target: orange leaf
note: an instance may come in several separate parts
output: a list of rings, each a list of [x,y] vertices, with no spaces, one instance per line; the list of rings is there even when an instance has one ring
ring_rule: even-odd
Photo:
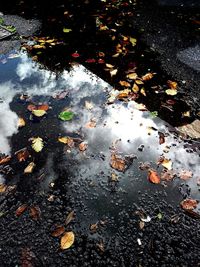
[[[9,156],[4,156],[6,157],[1,157],[0,160],[0,165],[3,164],[4,164],[11,160],[11,157]]]
[[[26,204],[21,205],[20,208],[19,206],[15,212],[15,215],[19,217],[27,208],[29,206]]]
[[[46,111],[50,108],[49,107],[47,104],[41,104],[43,105],[39,105],[37,108],[38,110],[42,110]]]
[[[148,177],[149,181],[155,184],[159,184],[160,182],[160,177],[157,172],[153,170],[149,170]]]
[[[79,150],[81,151],[85,151],[86,150],[88,146],[86,142],[81,142],[79,145]]]
[[[187,199],[183,200],[180,204],[182,209],[183,208],[185,210],[192,210],[196,208],[198,203],[198,201],[196,200],[190,199]]]
[[[113,155],[112,153],[111,158],[110,164],[112,168],[117,170],[120,171],[124,172],[126,168],[126,164],[125,160],[118,155],[114,154]]]

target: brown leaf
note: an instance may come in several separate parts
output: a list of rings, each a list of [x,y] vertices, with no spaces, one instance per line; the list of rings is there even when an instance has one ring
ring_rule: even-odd
[[[24,169],[24,173],[27,174],[28,174],[32,173],[34,168],[35,168],[36,164],[34,162],[30,162],[32,163],[29,163],[27,167]]]
[[[156,73],[148,73],[144,75],[143,74],[142,79],[143,81],[147,81],[151,79],[152,79],[155,74]]]
[[[159,184],[160,182],[160,177],[157,172],[151,169],[150,171],[149,169],[148,176],[149,181],[155,184]]]
[[[97,246],[100,251],[103,252],[105,251],[104,244],[102,240],[101,239],[100,243],[97,243]]]
[[[79,145],[79,150],[83,152],[84,151],[87,149],[88,145],[86,142],[81,142]]]
[[[19,217],[27,208],[29,206],[26,204],[21,205],[20,208],[19,206],[15,212],[15,215]]]
[[[159,134],[159,143],[160,145],[164,143],[165,143],[165,137],[163,133],[161,132],[157,133]]]
[[[22,249],[21,260],[20,258],[21,262],[20,267],[34,267],[33,260],[36,257],[34,253],[28,248],[24,248]]]
[[[0,165],[3,164],[4,164],[10,161],[11,159],[11,157],[9,156],[2,156],[4,157],[0,157]]]
[[[65,221],[65,225],[68,225],[73,219],[74,221],[75,216],[75,212],[73,211],[71,211],[67,216],[66,220]]]
[[[68,91],[64,91],[57,93],[54,95],[53,96],[54,99],[58,99],[59,100],[63,99],[68,95]]]
[[[39,206],[34,206],[30,207],[30,215],[33,220],[38,220],[39,219],[41,214],[41,210],[40,210]]]
[[[0,193],[4,193],[6,191],[7,187],[8,186],[4,184],[0,184]]]
[[[196,208],[198,204],[198,201],[193,199],[187,199],[183,200],[180,204],[182,209],[187,210],[192,210]]]
[[[167,81],[167,85],[168,85],[170,89],[177,89],[177,84],[178,86],[177,82],[169,80]]]
[[[185,170],[181,170],[178,175],[180,178],[180,179],[184,180],[188,180],[188,179],[192,178],[193,174],[192,171]]]
[[[16,155],[19,162],[21,162],[26,161],[26,160],[29,156],[30,155],[27,149],[28,148],[24,148],[20,150],[16,152],[15,151],[15,155]]]
[[[141,162],[140,161],[139,168],[141,170],[146,170],[150,169],[151,165],[149,162],[143,162],[145,163]]]
[[[175,177],[175,173],[171,170],[166,170],[165,168],[161,173],[161,180],[170,181]]]
[[[56,229],[50,234],[54,237],[58,237],[64,233],[65,231],[65,227],[61,225],[62,226],[57,226]]]
[[[75,239],[75,236],[73,232],[72,231],[70,232],[66,232],[61,239],[61,249],[64,249],[62,250],[70,248],[73,244]]]
[[[90,231],[95,232],[97,231],[98,227],[98,222],[94,224],[91,224],[90,227]]]
[[[125,159],[124,160],[121,156],[114,154],[113,155],[112,153],[111,158],[110,164],[112,168],[122,172],[124,172],[126,168],[126,164]]]

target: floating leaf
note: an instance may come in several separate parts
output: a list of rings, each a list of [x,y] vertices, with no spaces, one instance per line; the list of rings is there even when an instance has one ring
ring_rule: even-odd
[[[68,225],[73,219],[74,221],[75,216],[75,212],[73,211],[71,211],[67,216],[66,220],[65,221],[65,225]]]
[[[160,182],[160,177],[157,172],[153,170],[149,170],[148,175],[148,177],[149,181],[155,184],[159,184]]]
[[[5,184],[0,184],[0,193],[4,193],[6,191],[7,187]]]
[[[72,31],[72,29],[64,28],[63,27],[63,32],[66,33],[68,33]]]
[[[148,81],[148,80],[152,79],[155,74],[156,73],[152,73],[150,72],[142,76],[142,80],[144,81]]]
[[[135,82],[132,88],[132,90],[134,93],[138,93],[139,91],[139,87]]]
[[[66,136],[68,137],[62,137],[58,138],[58,141],[62,143],[67,144],[70,148],[74,147],[74,142],[73,138]]]
[[[29,165],[24,169],[24,173],[27,174],[28,174],[32,173],[34,168],[35,168],[36,164],[33,162],[29,163]]]
[[[39,219],[41,214],[41,210],[40,210],[39,206],[34,206],[30,207],[30,215],[33,220],[38,220]]]
[[[27,161],[25,160],[29,157],[29,153],[27,149],[28,148],[24,148],[20,150],[16,152],[15,151],[15,155],[16,155],[19,162]]]
[[[172,168],[172,161],[166,158],[165,157],[161,163],[162,166],[169,170],[173,169]]]
[[[126,168],[126,164],[125,159],[121,158],[121,156],[114,154],[113,155],[112,153],[111,158],[110,164],[112,168],[117,170],[120,171],[124,172]]]
[[[161,132],[157,133],[159,134],[159,143],[160,145],[164,143],[165,143],[165,137],[163,133]]]
[[[64,233],[65,231],[65,227],[63,226],[57,226],[56,229],[50,234],[54,237],[58,237]]]
[[[3,156],[5,157],[0,157],[0,165],[3,164],[4,164],[10,161],[11,159],[11,157],[9,156]]]
[[[177,94],[177,90],[175,89],[168,89],[164,92],[168,95],[169,95],[173,96]]]
[[[64,249],[62,250],[70,248],[73,244],[75,239],[75,236],[73,232],[71,231],[72,232],[67,232],[62,236],[61,241],[61,249]]]
[[[19,206],[15,212],[15,215],[19,217],[27,208],[29,206],[26,204],[21,205],[20,208]]]
[[[192,210],[196,208],[198,204],[198,201],[193,199],[186,199],[184,200],[180,203],[181,207],[185,210]]]
[[[37,109],[39,110],[33,110],[32,113],[34,115],[37,117],[41,117],[45,115],[46,113],[46,111],[45,110],[41,110]]]
[[[188,179],[192,178],[193,174],[192,171],[185,170],[181,170],[178,175],[180,178],[180,179],[184,180],[188,180]]]
[[[45,104],[41,104],[43,105],[40,105],[36,108],[39,110],[47,111],[49,109],[49,105]]]
[[[79,145],[79,150],[81,151],[85,151],[87,149],[88,145],[86,142],[81,142]]]
[[[25,126],[26,124],[25,120],[23,118],[19,118],[18,121],[18,125],[17,123],[18,128],[21,128]]]
[[[131,85],[129,82],[125,81],[119,81],[119,83],[121,86],[130,87]]]
[[[33,138],[32,141],[32,147],[36,152],[40,152],[43,148],[44,144],[43,143],[43,139],[39,137],[35,138]]]
[[[70,111],[64,111],[60,113],[58,117],[62,120],[64,121],[68,121],[73,119],[74,115],[74,113]]]

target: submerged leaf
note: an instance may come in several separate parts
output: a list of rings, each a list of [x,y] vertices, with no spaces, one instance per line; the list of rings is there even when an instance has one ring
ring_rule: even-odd
[[[32,141],[32,147],[36,152],[40,152],[43,148],[44,144],[43,143],[43,139],[39,137],[35,138],[33,138]]]
[[[185,170],[181,170],[179,173],[179,175],[180,179],[184,180],[188,180],[188,179],[192,178],[193,174],[192,171]]]
[[[88,145],[86,142],[81,142],[79,145],[79,150],[81,151],[85,151],[87,149]]]
[[[20,208],[19,206],[15,212],[15,215],[19,217],[27,208],[29,206],[26,204],[21,205]]]
[[[50,234],[54,237],[58,237],[64,233],[65,231],[65,227],[63,226],[57,226],[56,229]]]
[[[137,39],[132,37],[130,37],[130,39],[129,39],[131,44],[133,45],[131,46],[135,46],[137,42]]]
[[[75,212],[73,211],[71,211],[67,216],[66,220],[65,221],[65,225],[68,225],[73,219],[74,221],[75,216]]]
[[[68,121],[73,119],[74,115],[74,113],[70,111],[64,111],[60,113],[58,117],[62,120],[64,121]]]
[[[34,206],[30,207],[30,215],[33,220],[38,220],[39,219],[41,214],[41,210],[40,210],[39,206]]]
[[[67,232],[62,236],[61,241],[61,249],[64,249],[62,250],[70,248],[73,244],[75,239],[75,236],[73,232],[71,231],[72,232]]]

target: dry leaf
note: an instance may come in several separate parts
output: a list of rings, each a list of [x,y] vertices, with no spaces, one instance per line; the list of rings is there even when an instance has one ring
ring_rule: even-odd
[[[79,145],[79,150],[81,151],[85,151],[87,149],[88,145],[86,142],[81,142]]]
[[[75,212],[73,211],[71,211],[67,216],[66,220],[65,221],[65,225],[68,225],[73,219],[74,221],[75,216]]]
[[[175,177],[175,173],[171,170],[166,170],[165,168],[161,173],[161,180],[170,181]]]
[[[106,67],[111,69],[115,67],[111,64],[107,63],[106,63]]]
[[[54,237],[58,237],[64,233],[65,231],[65,227],[63,226],[57,226],[56,229],[50,234]]]
[[[180,178],[180,179],[184,180],[188,180],[188,179],[192,178],[193,174],[192,171],[185,170],[181,170],[178,175]]]
[[[200,138],[200,120],[198,119],[197,119],[192,122],[192,123],[185,125],[177,127],[177,128],[180,132],[189,136],[192,138],[198,138],[196,139]]]
[[[26,204],[21,205],[20,208],[19,206],[15,212],[15,215],[19,217],[27,208],[29,206]]]
[[[111,70],[110,73],[111,77],[116,75],[118,71],[118,69],[113,69],[115,70]]]
[[[131,85],[129,82],[125,81],[120,81],[119,83],[121,86],[130,87]]]
[[[196,200],[190,199],[187,199],[183,200],[180,204],[182,209],[183,208],[185,210],[192,210],[196,208],[198,204],[198,201]]]
[[[177,94],[177,90],[175,89],[168,89],[164,92],[168,95],[169,95],[173,96]]]
[[[150,73],[152,72],[148,73],[142,76],[142,80],[145,81],[147,81],[153,78],[153,76],[157,73]]]
[[[30,103],[27,107],[28,110],[32,112],[34,110],[38,108],[34,105],[32,104],[31,104]]]
[[[4,193],[6,191],[7,187],[8,186],[4,184],[0,184],[0,193]]]
[[[172,168],[172,161],[166,158],[163,158],[162,162],[161,163],[162,166],[169,170],[173,169]]]
[[[24,173],[27,174],[28,174],[32,173],[34,168],[35,168],[36,164],[33,162],[29,163],[29,165],[24,169]]]
[[[177,89],[177,85],[178,86],[177,82],[169,80],[168,79],[167,83],[170,89]]]
[[[62,137],[58,138],[58,141],[62,143],[67,144],[70,148],[74,147],[74,142],[73,138],[69,137]]]
[[[33,220],[38,220],[39,219],[41,214],[41,210],[40,210],[39,206],[34,206],[30,207],[30,215]]]
[[[105,250],[103,241],[99,241],[101,242],[97,244],[98,249],[102,252],[106,251]]]
[[[62,236],[61,241],[61,249],[64,249],[62,250],[70,248],[73,244],[75,239],[75,236],[73,232],[71,231],[72,232],[67,232]]]
[[[3,164],[4,164],[10,161],[11,159],[11,157],[9,156],[3,156],[5,157],[0,157],[0,165]]]
[[[142,87],[140,91],[141,94],[145,96],[146,96],[146,92],[144,87]]]
[[[94,224],[92,224],[90,225],[90,229],[92,232],[96,232],[98,228],[98,222]]]
[[[18,125],[17,123],[18,128],[21,128],[25,126],[26,124],[25,120],[23,118],[19,118],[18,121]]]
[[[136,73],[129,73],[126,77],[129,79],[134,80],[138,78],[136,77],[138,77]]]
[[[124,160],[121,156],[114,154],[113,155],[112,153],[111,158],[110,164],[112,168],[122,172],[124,172],[126,168],[126,164],[125,159]]]
[[[29,157],[29,153],[27,149],[28,148],[24,148],[20,150],[16,152],[15,151],[15,155],[16,155],[19,162],[27,161],[25,160]]]
[[[43,105],[40,105],[36,108],[39,110],[47,111],[49,109],[49,105],[45,104],[41,104]]]
[[[92,110],[93,108],[94,107],[92,102],[86,101],[85,102],[85,108],[89,110]]]
[[[138,93],[139,91],[139,87],[135,82],[132,88],[132,90],[134,93]]]
[[[159,184],[160,182],[160,177],[157,172],[153,170],[149,170],[148,175],[148,177],[149,181],[155,184]]]
[[[142,230],[144,228],[145,224],[145,222],[144,221],[140,221],[139,224],[140,229]]]

